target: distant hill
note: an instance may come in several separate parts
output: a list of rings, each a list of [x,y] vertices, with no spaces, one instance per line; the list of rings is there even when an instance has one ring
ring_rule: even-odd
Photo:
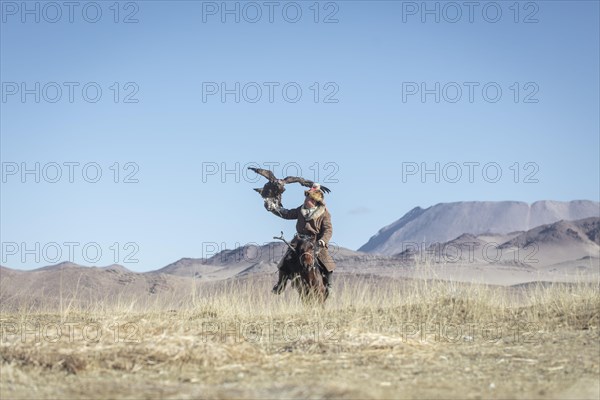
[[[557,264],[569,265],[576,264],[587,266],[599,265],[600,257],[600,218],[588,218],[571,222],[562,220],[551,224],[542,225],[524,232],[513,232],[503,235],[485,234],[481,235],[463,234],[456,238],[446,242],[408,248],[394,256],[406,261],[454,264],[509,265],[527,268],[542,268]]]
[[[440,203],[425,209],[417,207],[410,211],[397,221],[381,229],[365,244],[357,250],[364,252],[391,255],[399,253],[407,249],[410,243],[443,243],[458,237],[464,233],[479,235],[486,233],[505,234],[516,231],[527,231],[538,226],[555,222],[561,220],[577,220],[590,217],[600,217],[600,203],[586,200],[577,200],[569,202],[549,201],[538,201],[531,204],[514,201],[486,202],[468,202]]]
[[[121,266],[116,265],[105,267],[88,267],[66,262],[29,271],[23,271],[2,267],[0,271],[0,302],[5,309],[12,305],[16,307],[55,308],[60,305],[66,307],[71,303],[78,306],[91,307],[106,301],[117,303],[129,304],[133,299],[139,299],[141,295],[150,299],[154,296],[162,294],[179,293],[191,293],[191,287],[188,279],[172,275],[132,272]]]
[[[224,250],[207,259],[191,258],[183,258],[156,271],[150,272],[174,275],[185,277],[194,277],[201,280],[218,280],[230,278],[235,276],[261,273],[272,274],[277,272],[277,265],[287,250],[287,246],[280,242],[271,242],[261,246],[251,245],[242,246],[235,249]],[[365,268],[376,266],[397,265],[399,261],[390,257],[359,252],[345,248],[331,246],[329,252],[338,266],[347,272],[355,270],[359,272]]]
[[[529,254],[528,258],[534,260],[542,266],[567,262],[567,261],[600,257],[600,218],[588,218],[571,222],[562,220],[554,223],[540,226],[523,233],[506,242],[498,247],[504,252],[511,251],[518,251]]]

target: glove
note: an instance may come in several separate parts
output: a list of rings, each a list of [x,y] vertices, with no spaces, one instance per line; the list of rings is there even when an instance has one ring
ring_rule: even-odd
[[[265,208],[270,212],[281,217],[282,217],[282,213],[285,209],[282,207],[277,205],[269,204],[268,206],[266,202],[265,204]]]
[[[320,247],[326,247],[325,242],[321,239],[322,240],[318,240],[318,243]]]
[[[267,211],[271,212],[278,209],[278,206],[271,201],[265,200],[264,202],[264,206]]]

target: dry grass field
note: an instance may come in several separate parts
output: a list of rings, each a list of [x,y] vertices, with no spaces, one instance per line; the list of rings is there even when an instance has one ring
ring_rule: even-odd
[[[81,308],[73,298],[61,299],[59,308],[5,303],[1,307],[0,392],[1,399],[112,398],[142,399],[231,398],[548,398],[599,399],[599,370],[600,283],[539,283],[508,287],[458,283],[433,279],[401,280],[339,275],[335,283],[336,293],[324,307],[303,304],[289,287],[281,297],[270,294],[271,279],[257,278],[206,284],[187,293],[138,298],[124,296]]]

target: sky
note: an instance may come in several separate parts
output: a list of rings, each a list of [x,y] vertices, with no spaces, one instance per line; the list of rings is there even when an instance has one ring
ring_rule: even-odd
[[[428,207],[442,202],[475,201],[600,200],[599,1],[408,2],[404,1],[226,1],[108,1],[88,2],[0,1],[1,16],[0,35],[0,155],[2,169],[0,199],[2,266],[31,270],[63,261],[100,266],[118,263],[134,271],[155,270],[184,257],[210,257],[218,251],[248,244],[265,244],[281,231],[290,238],[295,231],[295,221],[285,221],[265,211],[260,196],[252,190],[266,181],[247,169],[248,165],[271,169],[279,177],[296,174],[321,183],[333,191],[325,197],[334,228],[332,243],[356,250],[373,235],[415,207]],[[304,187],[289,184],[282,201],[288,209],[302,204]]]

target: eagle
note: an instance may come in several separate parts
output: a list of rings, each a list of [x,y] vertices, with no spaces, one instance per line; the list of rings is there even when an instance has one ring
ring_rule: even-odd
[[[285,188],[284,186],[289,183],[300,183],[302,186],[309,187],[313,190],[320,190],[326,193],[330,193],[330,189],[312,181],[299,177],[291,176],[281,179],[276,178],[272,171],[259,168],[249,167],[247,168],[251,170],[268,179],[268,180],[262,188],[254,188],[254,190],[258,192],[264,200],[265,208],[270,211],[274,209],[277,209],[282,206],[281,198]]]

